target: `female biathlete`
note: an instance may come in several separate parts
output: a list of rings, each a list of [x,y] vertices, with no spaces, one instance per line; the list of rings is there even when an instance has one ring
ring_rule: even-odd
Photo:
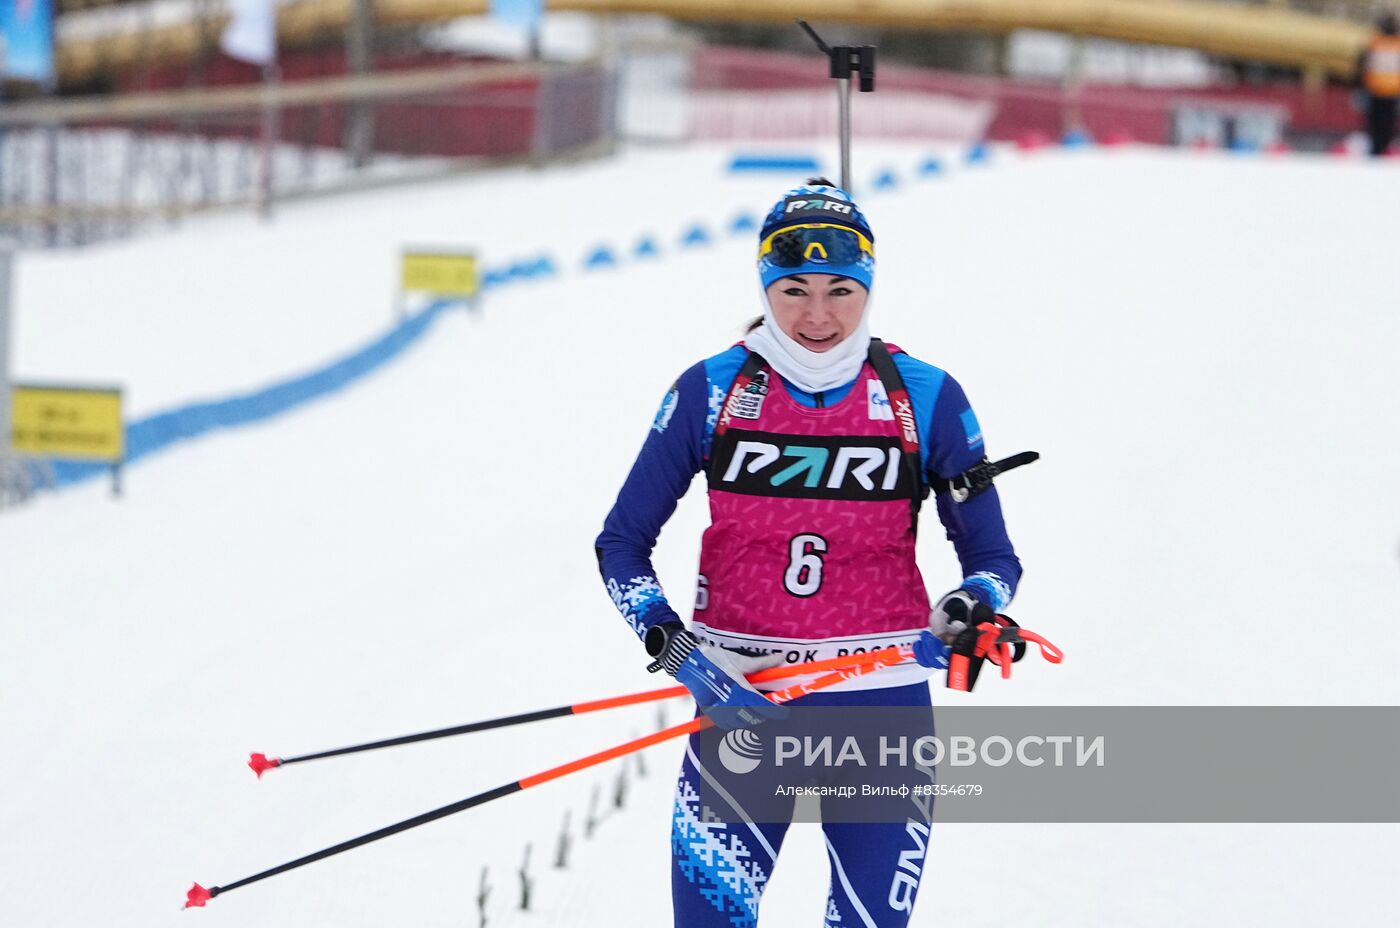
[[[968,625],[988,620],[1011,600],[1022,570],[1006,533],[996,489],[988,485],[982,430],[959,384],[944,372],[870,336],[867,312],[874,267],[874,234],[848,193],[819,178],[788,192],[767,216],[760,232],[758,262],[766,302],[762,319],[740,343],[687,369],[668,392],[596,544],[600,568],[611,597],[652,658],[652,669],[663,668],[691,690],[700,708],[725,729],[755,725],[780,711],[744,678],[760,667],[914,643],[926,629],[949,643]],[[672,831],[674,913],[678,928],[752,927],[787,824],[754,824],[741,810],[701,806],[722,795],[725,771],[700,760],[693,735],[680,772]],[[891,928],[908,924],[928,830],[892,823],[823,823],[832,874],[825,925]],[[696,604],[689,629],[665,597],[649,560],[660,531],[698,471],[706,472],[712,523],[703,536]],[[910,663],[884,669],[806,697],[792,705],[930,707],[929,669]],[[931,490],[965,577],[932,608],[914,556],[918,507]]]

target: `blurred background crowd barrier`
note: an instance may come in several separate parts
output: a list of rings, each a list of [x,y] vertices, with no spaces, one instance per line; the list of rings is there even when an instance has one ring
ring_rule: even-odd
[[[870,0],[864,3],[691,0],[552,0],[544,12],[541,0],[30,0],[0,0],[5,101],[0,107],[0,233],[32,247],[79,245],[128,234],[207,209],[241,207],[270,211],[277,200],[512,164],[606,155],[621,141],[781,140],[829,137],[836,117],[824,69],[790,21],[799,12],[841,42],[880,45],[880,91],[854,109],[855,135],[946,142],[1078,137],[1204,147],[1327,150],[1356,129],[1355,71],[1375,18],[1395,6],[1388,0],[1209,2],[1201,0],[1049,0],[1033,4],[993,0]]]
[[[252,206],[267,210],[275,200],[428,177],[504,163],[576,157],[608,151],[615,136],[612,73],[598,65],[498,64],[472,65],[449,60],[438,66],[385,70],[366,78],[314,77],[190,90],[166,90],[23,104],[0,110],[0,226],[25,244],[70,245],[88,243],[193,212],[217,207]]]

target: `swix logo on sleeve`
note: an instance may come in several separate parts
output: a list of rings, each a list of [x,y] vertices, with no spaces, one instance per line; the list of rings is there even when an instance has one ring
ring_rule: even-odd
[[[711,459],[710,488],[749,495],[820,499],[877,500],[908,499],[912,492],[908,469],[901,467],[901,446],[896,438],[884,436],[834,436],[788,435],[747,430],[727,432],[716,440]]]

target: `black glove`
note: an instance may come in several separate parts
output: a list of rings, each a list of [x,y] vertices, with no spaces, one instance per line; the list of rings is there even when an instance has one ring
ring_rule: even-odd
[[[933,608],[929,617],[929,630],[946,644],[952,646],[962,632],[969,628],[974,628],[984,622],[994,622],[996,613],[992,607],[980,601],[966,588],[959,588],[943,596]]]

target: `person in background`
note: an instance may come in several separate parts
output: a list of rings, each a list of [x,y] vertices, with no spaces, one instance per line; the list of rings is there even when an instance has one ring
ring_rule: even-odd
[[[1371,156],[1385,155],[1396,134],[1397,106],[1400,101],[1400,38],[1397,34],[1397,19],[1395,14],[1387,13],[1377,21],[1377,33],[1358,57],[1356,82],[1365,99],[1366,131],[1369,137]]]

